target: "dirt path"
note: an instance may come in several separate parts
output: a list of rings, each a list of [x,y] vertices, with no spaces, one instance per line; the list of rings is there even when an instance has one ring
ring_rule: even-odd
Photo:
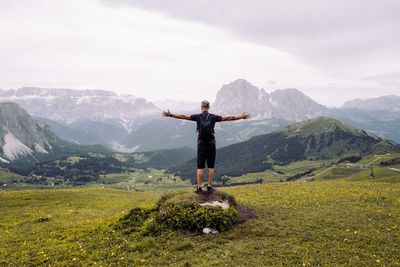
[[[400,169],[394,168],[388,168],[388,169],[396,171],[399,171],[400,173]]]
[[[378,160],[383,159],[391,159],[394,157],[379,157],[370,162],[365,165],[369,165]]]
[[[238,213],[238,217],[237,222],[239,224],[241,224],[251,219],[258,219],[258,217],[254,210],[250,208],[240,205],[238,205],[234,208],[236,209]]]
[[[319,173],[313,176],[314,177],[316,177],[324,173],[333,168],[335,167],[332,167],[334,166],[330,167]]]
[[[331,167],[330,167],[315,175],[310,177],[305,177],[298,180],[296,181],[302,181],[315,178],[316,177],[324,173],[333,168],[335,167],[333,166]]]

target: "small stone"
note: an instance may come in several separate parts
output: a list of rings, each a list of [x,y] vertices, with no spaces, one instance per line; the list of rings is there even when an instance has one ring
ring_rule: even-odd
[[[203,228],[203,233],[208,234],[218,234],[219,232],[218,230],[211,228],[205,227],[207,228]]]
[[[200,206],[207,206],[216,207],[220,207],[224,210],[228,208],[229,206],[229,205],[228,201],[222,201],[224,202],[216,201],[211,201],[213,202],[209,202],[201,203]]]

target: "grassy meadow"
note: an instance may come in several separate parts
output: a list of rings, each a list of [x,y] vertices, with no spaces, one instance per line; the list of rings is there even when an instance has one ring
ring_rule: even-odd
[[[250,173],[244,174],[238,177],[228,177],[228,185],[233,182],[254,182],[258,179],[263,179],[263,182],[275,182],[284,181],[288,178],[297,174],[313,169],[316,170],[312,172],[313,176],[304,176],[299,180],[306,178],[317,180],[339,180],[360,181],[383,182],[400,182],[400,165],[386,166],[380,166],[381,162],[389,161],[395,158],[400,158],[400,154],[386,154],[382,155],[373,155],[364,157],[359,161],[354,164],[360,167],[356,168],[346,162],[338,164],[334,164],[330,167],[325,165],[332,163],[328,161],[311,161],[309,160],[293,162],[284,166],[274,166],[274,170],[266,170],[263,172]],[[369,166],[372,164],[375,177],[370,180],[370,175],[371,171]]]
[[[295,265],[299,266],[322,265],[347,265],[366,266],[377,265],[394,266],[400,264],[400,183],[336,180],[325,181],[268,183],[224,188],[222,190],[234,195],[238,203],[253,208],[260,218],[235,226],[232,230],[215,235],[201,235],[187,232],[169,231],[157,236],[143,236],[135,233],[126,235],[111,226],[133,207],[153,205],[161,194],[156,192],[130,192],[123,190],[100,188],[89,188],[46,190],[0,191],[0,265],[97,265],[101,266],[116,265],[189,266],[193,265],[236,266]]]
[[[189,180],[183,180],[179,177],[175,176],[172,174],[166,174],[163,170],[151,169],[144,170],[136,169],[136,171],[132,173],[114,173],[103,175],[100,179],[101,185],[95,184],[90,185],[90,187],[97,187],[119,189],[133,191],[137,190],[151,192],[163,192],[176,189],[183,188],[193,187]]]

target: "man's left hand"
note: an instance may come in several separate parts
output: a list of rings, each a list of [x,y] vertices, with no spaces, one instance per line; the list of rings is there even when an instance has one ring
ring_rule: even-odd
[[[247,119],[251,117],[251,115],[245,112],[243,112],[242,116],[241,114],[242,119]]]

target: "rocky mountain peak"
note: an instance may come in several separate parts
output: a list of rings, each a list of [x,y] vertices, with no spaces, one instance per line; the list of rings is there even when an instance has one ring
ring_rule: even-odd
[[[297,89],[293,88],[287,89],[279,89],[275,91],[270,94],[270,99],[271,103],[274,108],[273,115],[274,117],[283,118],[290,118],[297,121],[314,118],[322,115],[326,114],[327,110],[325,106],[319,104],[307,96]]]
[[[285,89],[279,89],[269,94],[253,85],[244,79],[239,79],[227,84],[223,85],[218,92],[214,106],[215,112],[222,114],[239,114],[244,111],[251,113],[255,119],[272,118],[280,118],[288,120],[294,120],[299,121],[304,119],[308,119],[324,115],[328,111],[326,107],[317,103],[297,89],[293,88]]]
[[[268,94],[263,90],[258,88],[247,81],[243,79],[239,79],[227,84],[223,85],[222,88],[218,91],[214,105],[215,111],[221,114],[237,114],[242,112],[257,113],[262,113],[265,108],[265,104],[268,103]]]
[[[56,135],[54,134],[46,124],[35,120],[24,110],[18,105],[14,103],[7,102],[5,103],[0,103],[0,161],[4,163],[9,163],[22,157],[34,157],[35,154],[46,154],[52,151],[57,139]]]

